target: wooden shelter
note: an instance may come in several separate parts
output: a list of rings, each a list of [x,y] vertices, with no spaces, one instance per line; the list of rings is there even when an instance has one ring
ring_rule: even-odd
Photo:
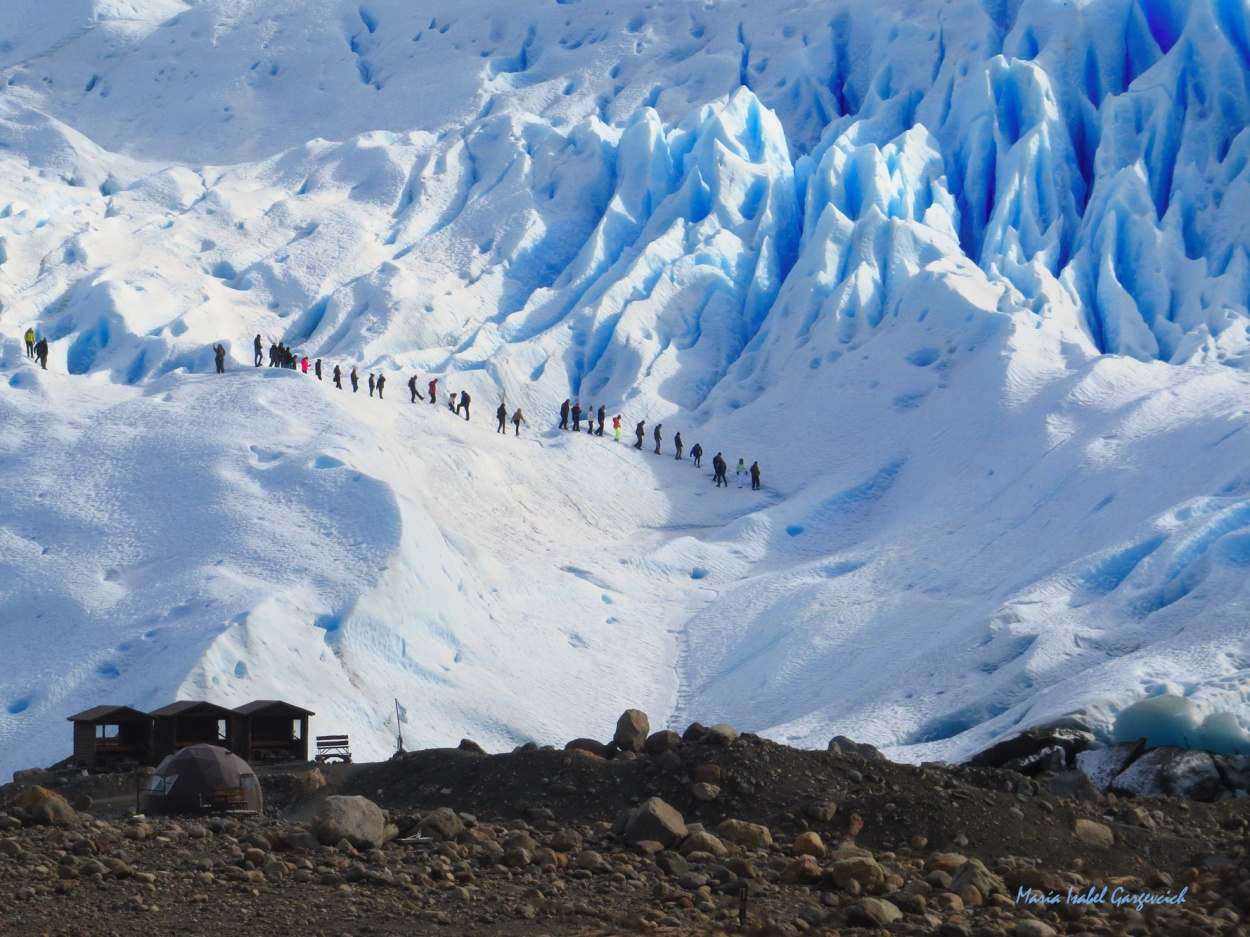
[[[155,761],[159,761],[167,756],[192,745],[205,744],[217,746],[233,751],[232,734],[233,710],[204,701],[182,700],[150,712],[153,724],[153,756]]]
[[[68,717],[73,726],[73,764],[91,769],[105,767],[118,763],[153,764],[152,720],[148,714],[123,705],[101,705]]]
[[[308,721],[313,712],[283,701],[273,700],[257,700],[234,709],[231,724],[233,751],[243,759],[253,762],[267,759],[301,761],[308,761]]]

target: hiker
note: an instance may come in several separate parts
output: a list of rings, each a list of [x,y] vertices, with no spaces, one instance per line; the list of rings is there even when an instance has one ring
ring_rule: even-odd
[[[587,424],[587,433],[592,434],[594,430],[594,411],[593,404],[588,406],[586,410]]]
[[[225,360],[226,352],[223,345],[219,343],[214,346],[216,369],[216,373],[225,373]]]
[[[368,382],[369,394],[371,398],[374,394],[375,386],[375,380],[374,376],[371,372],[368,377]]]
[[[269,362],[269,367],[276,367],[278,359],[278,347],[276,343],[271,343],[268,354]]]
[[[656,445],[654,450],[655,454],[661,454],[661,448],[662,434],[661,436],[662,423],[657,423],[653,431],[653,437]]]
[[[496,412],[498,424],[497,433],[501,433],[506,434],[507,412],[506,404],[502,400]]]
[[[746,478],[748,474],[748,470],[743,459],[740,459],[735,469],[737,480],[737,485],[740,490],[744,487]]]
[[[449,399],[448,407],[453,413],[459,414],[459,408],[457,400],[458,396],[458,392],[451,392]]]
[[[674,443],[676,450],[676,459],[680,461],[683,457],[683,444],[680,432],[676,432],[674,439]]]
[[[436,404],[436,390],[438,379],[435,378],[429,381],[427,389],[430,404]]]
[[[512,417],[511,421],[515,428],[515,435],[519,437],[519,426],[523,423],[529,422],[523,416],[521,408],[518,407]]]
[[[580,425],[582,410],[579,402],[575,402],[571,411],[573,422],[572,430],[575,432],[580,432]]]
[[[351,385],[354,393],[359,391],[359,380],[356,366],[353,366],[350,376]]]
[[[379,400],[383,399],[383,392],[386,379],[384,374],[379,374],[377,381],[377,390]]]
[[[319,381],[322,380],[322,359],[318,358],[315,363],[315,373],[316,377]]]
[[[758,465],[758,461],[754,461],[749,470],[751,479],[751,486],[752,490],[760,490],[760,477],[761,473]]]
[[[39,362],[42,369],[46,370],[49,351],[49,347],[46,337],[39,339],[35,346],[36,358]]]
[[[254,343],[255,367],[261,367],[263,360],[263,342],[260,334],[255,335]]]
[[[460,394],[460,403],[458,409],[463,408],[465,420],[470,421],[470,410],[471,398],[468,392],[465,391]]]
[[[702,444],[696,443],[691,451],[692,458],[694,462],[695,467],[701,467],[701,459],[703,452],[701,445]]]
[[[301,365],[302,373],[307,374],[308,372],[308,359],[305,355],[301,359]]]
[[[603,437],[605,426],[606,408],[602,404],[598,409],[597,414],[597,420],[598,426],[596,434],[599,437]]]
[[[622,429],[622,416],[619,414],[614,416],[612,422],[614,430],[614,441],[619,442],[621,437]]]
[[[713,458],[714,480],[717,487],[728,486],[726,475],[727,464],[719,451]]]
[[[562,404],[560,408],[561,421],[559,425],[559,429],[566,430],[569,428],[568,423],[570,412],[570,400],[566,399]]]
[[[419,396],[422,400],[426,399],[421,395],[420,395],[417,389],[418,375],[414,374],[409,380],[407,385],[410,391],[410,402],[415,403]]]
[[[641,450],[643,446],[643,441],[645,433],[645,420],[643,420],[638,422],[635,429],[636,443],[634,448]]]
[[[32,327],[26,330],[24,336],[27,358],[35,358],[35,350],[36,334]]]
[[[332,373],[333,381],[337,389],[342,389],[342,374],[340,366],[336,364]]]

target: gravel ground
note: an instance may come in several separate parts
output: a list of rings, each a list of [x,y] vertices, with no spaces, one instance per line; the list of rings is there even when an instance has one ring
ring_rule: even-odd
[[[1192,803],[1170,798],[1127,800],[1085,791],[1080,800],[1052,793],[1052,779],[970,767],[900,765],[868,756],[791,749],[750,735],[685,741],[662,753],[603,757],[581,751],[524,751],[490,756],[462,750],[429,750],[380,764],[326,766],[313,786],[304,777],[310,766],[262,768],[268,805],[260,817],[135,818],[133,775],[47,776],[39,781],[82,810],[46,826],[20,806],[22,786],[0,787],[0,933],[136,937],[157,934],[268,935],[537,934],[906,934],[963,937],[1148,934],[1245,936],[1242,918],[1250,909],[1249,802]],[[315,843],[312,818],[330,795],[364,795],[385,809],[398,837],[376,849]],[[685,836],[664,845],[623,832],[621,815],[658,797],[684,817]],[[1183,898],[1171,904],[1115,904],[1112,899],[1123,894]],[[459,818],[447,840],[429,828],[435,811]]]

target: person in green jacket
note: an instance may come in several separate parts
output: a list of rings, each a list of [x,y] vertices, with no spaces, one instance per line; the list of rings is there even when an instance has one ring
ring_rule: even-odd
[[[35,358],[35,349],[36,335],[33,328],[28,328],[24,335],[27,357],[30,358]]]

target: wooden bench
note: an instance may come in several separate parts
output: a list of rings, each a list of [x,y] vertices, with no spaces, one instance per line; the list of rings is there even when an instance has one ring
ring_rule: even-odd
[[[314,760],[319,763],[329,763],[334,762],[351,763],[352,759],[349,743],[349,736],[345,735],[316,736],[317,753]]]

